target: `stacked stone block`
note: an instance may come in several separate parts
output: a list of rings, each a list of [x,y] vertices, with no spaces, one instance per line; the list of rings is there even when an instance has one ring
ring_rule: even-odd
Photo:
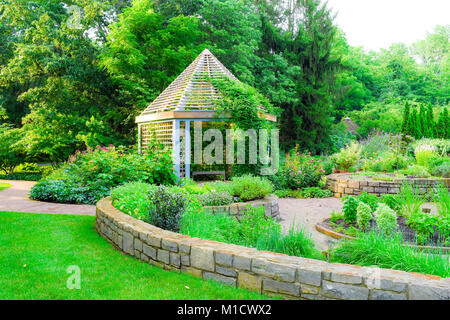
[[[347,300],[371,300],[394,299],[398,300],[415,299],[450,299],[450,278],[444,279],[437,277],[384,269],[370,268],[342,264],[328,263],[324,261],[309,259],[262,251],[250,248],[195,238],[160,229],[122,213],[113,207],[110,200],[106,198],[97,202],[96,226],[97,232],[119,250],[150,264],[169,270],[188,273],[197,277],[219,281],[228,285],[247,289],[270,295],[282,296],[291,299],[299,299],[318,300],[322,299]]]
[[[333,192],[335,197],[340,198],[349,195],[358,195],[364,192],[378,196],[382,194],[398,194],[403,183],[405,182],[418,188],[420,194],[426,194],[430,189],[442,186],[443,185],[450,189],[450,179],[446,178],[442,179],[423,179],[413,178],[395,179],[392,181],[352,180],[349,174],[334,174],[327,176],[327,188]]]

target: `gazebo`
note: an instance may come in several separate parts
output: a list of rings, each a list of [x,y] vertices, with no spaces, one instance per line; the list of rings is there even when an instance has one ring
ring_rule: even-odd
[[[206,48],[136,119],[138,126],[138,142],[140,150],[146,148],[153,136],[160,142],[172,149],[175,172],[178,177],[191,177],[191,122],[196,121],[206,122],[213,121],[224,121],[227,117],[218,118],[213,106],[215,99],[220,99],[220,92],[212,85],[208,79],[215,79],[219,80],[225,77],[238,81],[236,77]],[[276,116],[260,112],[260,116],[272,122],[276,122]]]

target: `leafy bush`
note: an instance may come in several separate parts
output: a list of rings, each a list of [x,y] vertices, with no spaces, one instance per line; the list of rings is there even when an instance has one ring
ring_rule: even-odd
[[[13,173],[16,166],[23,162],[24,156],[21,146],[20,147],[19,142],[23,134],[21,130],[5,124],[0,124],[0,170],[7,175]]]
[[[273,187],[272,183],[268,180],[264,178],[249,175],[245,175],[240,177],[233,177],[231,183],[232,185],[233,195],[239,197],[242,201],[248,201],[263,198],[268,195],[273,191]]]
[[[351,196],[348,196],[343,198],[344,202],[343,209],[344,214],[344,218],[347,223],[352,223],[356,221],[357,208],[359,204],[359,202],[355,197]]]
[[[0,175],[0,179],[9,180],[17,180],[34,181],[38,181],[42,179],[42,173],[40,172],[33,173],[27,172],[16,172],[12,173],[4,175]]]
[[[226,192],[209,192],[207,193],[201,194],[199,197],[200,202],[205,206],[219,206],[228,205],[232,203],[233,203],[233,196]]]
[[[363,192],[356,198],[360,201],[366,204],[371,208],[372,212],[374,212],[378,207],[379,198],[377,196],[366,193],[368,192]]]
[[[338,168],[344,170],[348,170],[358,162],[361,158],[362,148],[360,144],[356,142],[352,142],[352,143],[338,153],[332,156]]]
[[[311,153],[305,154],[298,152],[298,146],[287,155],[285,163],[280,168],[276,174],[268,177],[273,183],[276,189],[287,189],[296,190],[300,188],[318,187],[322,178],[326,172],[324,168],[322,159],[316,159],[309,154]],[[329,161],[327,166],[330,166]]]
[[[156,188],[156,186],[150,184],[139,182],[131,182],[115,188],[111,191],[111,195],[113,206],[125,213],[137,219],[141,220],[145,220],[145,218],[148,214],[150,205],[150,201],[148,195],[150,192]]]
[[[399,169],[403,169],[407,167],[411,162],[410,158],[406,156],[400,155],[396,155],[391,152],[386,152],[375,158],[370,158],[365,160],[362,169],[377,172],[391,172],[397,169],[397,164]]]
[[[292,194],[292,190],[288,189],[282,189],[280,190],[275,190],[274,193],[278,198],[288,198],[293,196]]]
[[[381,197],[381,202],[386,204],[387,205],[393,210],[396,212],[398,212],[399,211],[401,207],[396,195],[388,194],[382,194]]]
[[[450,151],[450,140],[448,139],[432,139],[424,138],[413,142],[411,146],[412,146],[413,150],[423,145],[425,145],[434,148],[440,156],[444,156],[448,154]]]
[[[422,145],[417,146],[414,150],[415,157],[418,165],[429,168],[430,164],[430,160],[438,155],[437,152],[436,148],[432,146],[422,144]]]
[[[323,198],[330,197],[334,194],[329,190],[327,189],[323,189],[316,187],[309,187],[311,188],[306,188],[301,191],[302,197],[305,198]]]
[[[397,228],[398,228],[397,217],[394,211],[385,204],[384,203],[380,203],[377,209],[374,214],[378,229],[382,234],[390,235],[394,233]]]
[[[33,187],[30,192],[30,198],[36,200],[41,200],[53,202],[72,203],[81,203],[94,204],[101,198],[109,195],[109,189],[104,188],[96,189],[91,189],[85,186],[81,186],[71,181],[63,180],[46,180],[40,182]]]
[[[400,170],[400,173],[404,174],[404,175],[416,177],[425,178],[429,177],[430,175],[427,168],[422,166],[416,165],[412,165],[407,168],[402,170]]]
[[[153,149],[151,153],[138,153],[132,150],[110,146],[109,148],[101,147],[97,147],[96,150],[88,149],[87,152],[77,152],[63,168],[56,170],[33,187],[32,189],[43,189],[48,183],[45,181],[63,181],[64,183],[53,183],[51,189],[54,195],[48,192],[32,192],[34,199],[46,201],[93,204],[101,198],[109,195],[112,188],[128,182],[137,181],[159,184],[172,184],[176,181],[176,177],[173,172],[172,160],[169,152],[158,149]],[[66,190],[70,185],[73,189],[73,198],[65,196]],[[58,190],[59,186],[63,190]]]
[[[432,171],[433,176],[438,176],[446,178],[450,178],[450,161],[447,161],[433,168]]]
[[[415,231],[417,236],[417,240],[419,244],[425,244],[428,238],[434,234],[435,228],[438,224],[438,217],[433,215],[421,212],[417,212],[409,217],[407,221],[407,225],[411,226],[411,229]]]
[[[182,193],[172,192],[164,186],[158,186],[149,192],[148,196],[149,204],[150,202],[149,212],[144,219],[146,222],[166,230],[178,232],[180,228],[180,220],[187,206],[185,198]]]
[[[370,225],[370,222],[373,216],[372,214],[372,210],[370,206],[362,202],[358,203],[356,219],[358,226],[362,229],[360,230],[365,230],[369,229]]]

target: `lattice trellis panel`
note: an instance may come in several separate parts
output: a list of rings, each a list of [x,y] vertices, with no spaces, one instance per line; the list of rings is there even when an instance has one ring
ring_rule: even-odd
[[[141,125],[140,139],[141,139],[141,148],[145,149],[149,144],[154,137],[158,142],[163,144],[172,150],[172,137],[173,121],[165,121],[163,122],[153,122],[145,123]]]

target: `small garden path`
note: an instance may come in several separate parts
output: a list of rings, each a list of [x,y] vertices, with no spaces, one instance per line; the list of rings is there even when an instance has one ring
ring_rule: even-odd
[[[11,187],[0,191],[0,211],[28,212],[33,213],[69,214],[80,215],[95,215],[96,210],[94,205],[87,205],[65,204],[53,203],[30,200],[28,197],[29,195],[29,191],[36,182],[27,181],[0,180],[0,182],[6,182],[11,184]]]
[[[342,204],[339,198],[308,199],[299,199],[287,198],[285,199],[279,199],[280,214],[282,219],[283,219],[281,223],[284,230],[288,230],[293,224],[303,228],[306,232],[311,234],[312,238],[315,243],[317,248],[322,250],[326,250],[333,246],[337,241],[319,232],[315,228],[316,224],[330,217],[333,210],[337,212],[342,210]]]

